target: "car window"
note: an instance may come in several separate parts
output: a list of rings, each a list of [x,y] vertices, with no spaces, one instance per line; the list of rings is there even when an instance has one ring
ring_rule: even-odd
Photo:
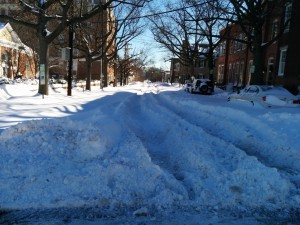
[[[247,93],[249,89],[249,88],[246,88],[242,90],[244,91],[242,92]]]
[[[253,86],[251,87],[249,87],[248,92],[249,93],[258,93],[259,91],[257,87]]]

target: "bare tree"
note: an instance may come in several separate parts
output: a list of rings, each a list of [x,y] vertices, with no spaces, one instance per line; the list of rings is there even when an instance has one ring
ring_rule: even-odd
[[[0,14],[0,20],[4,21],[8,20],[15,23],[28,27],[35,30],[38,36],[39,48],[40,72],[39,93],[48,95],[48,81],[49,77],[48,70],[48,46],[58,35],[68,27],[91,18],[97,14],[104,11],[109,7],[118,7],[121,5],[133,5],[137,7],[143,7],[145,3],[150,0],[139,1],[135,0],[125,0],[121,1],[117,0],[113,0],[99,1],[99,4],[91,6],[85,13],[81,13],[75,10],[74,6],[83,1],[86,5],[89,1],[81,0],[19,0],[20,6],[22,9],[22,14],[26,14],[30,16],[23,16],[17,17]]]
[[[192,0],[188,0],[187,2],[192,7],[185,10],[189,18],[188,21],[195,21],[195,28],[191,27],[192,33],[193,31],[195,35],[195,39],[194,50],[197,54],[196,57],[203,55],[207,58],[208,62],[209,76],[210,80],[214,83],[214,73],[213,75],[214,67],[214,63],[216,56],[216,51],[219,46],[220,41],[222,41],[219,31],[228,25],[228,21],[231,17],[230,14],[224,13],[224,10],[228,8],[228,4],[226,2],[217,0],[206,0],[200,1],[203,4],[199,4],[199,1]],[[201,52],[201,48],[205,50]]]
[[[148,58],[145,53],[145,52],[141,51],[137,54],[134,50],[132,54],[130,54],[125,49],[125,53],[123,57],[118,56],[117,64],[118,66],[118,70],[120,85],[128,84],[129,78],[131,76],[139,77],[137,79],[141,81],[144,80],[143,73],[145,67],[149,62]],[[124,48],[127,49],[127,47]]]
[[[152,82],[158,82],[156,81],[161,82],[163,80],[164,72],[162,69],[154,67],[151,67],[147,68],[147,69],[145,73],[146,79],[151,81]]]
[[[138,17],[142,8],[138,7],[139,3],[134,5],[121,5],[112,12],[112,8],[110,7],[105,11],[95,16],[91,19],[78,24],[79,29],[75,29],[76,37],[75,47],[80,51],[78,58],[86,58],[86,64],[88,73],[86,85],[86,89],[90,91],[91,73],[91,64],[96,61],[104,59],[106,63],[112,62],[115,63],[116,61],[117,52],[124,47],[126,43],[142,33],[144,25],[140,23],[140,19]],[[104,74],[104,86],[107,86],[107,71]],[[144,0],[138,0],[141,5]]]
[[[190,68],[189,74],[194,77],[194,65],[202,54],[207,57],[209,64],[209,76],[212,81],[214,80],[213,73],[214,62],[215,54],[214,54],[220,40],[219,30],[228,24],[224,18],[228,16],[221,8],[225,6],[216,0],[205,1],[207,0],[200,1],[190,0],[189,1],[181,0],[180,3],[175,6],[168,4],[165,6],[170,10],[163,13],[157,12],[158,11],[153,12],[154,16],[150,16],[149,19],[152,25],[151,29],[156,41],[160,43],[163,47],[167,49],[180,59],[182,65],[184,65]]]
[[[188,23],[187,25],[186,15],[183,10],[174,11],[172,10],[174,6],[166,2],[165,5],[165,10],[170,8],[170,12],[168,14],[160,13],[157,8],[151,10],[152,15],[148,17],[149,21],[151,22],[150,27],[151,31],[153,34],[155,40],[164,48],[171,52],[175,56],[179,58],[183,65],[188,66],[192,64],[192,56],[189,56],[189,47],[187,43],[188,40],[192,39],[193,34],[189,34]],[[185,7],[183,2],[182,2],[176,6],[181,8]]]

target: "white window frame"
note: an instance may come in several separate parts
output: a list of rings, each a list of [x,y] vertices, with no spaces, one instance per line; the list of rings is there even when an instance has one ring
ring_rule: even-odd
[[[285,47],[280,48],[280,56],[279,65],[278,72],[278,76],[283,76],[285,72],[286,60],[286,56],[288,47],[287,46],[283,46]]]
[[[99,5],[100,1],[101,0],[89,0],[89,3],[93,5]]]
[[[205,68],[205,60],[201,59],[199,62],[199,68]]]
[[[249,60],[248,76],[247,79],[247,85],[249,85],[251,80],[251,76],[252,76],[251,72],[253,64],[253,60]]]
[[[218,70],[218,77],[217,81],[218,83],[222,83],[224,79],[224,64],[220,64],[222,65],[219,65]]]
[[[292,3],[287,3],[285,7],[285,14],[284,23],[285,25],[287,21],[291,19],[292,9]],[[289,21],[286,26],[284,32],[288,32],[290,28],[290,21]]]
[[[272,24],[271,36],[271,40],[275,38],[278,34],[278,28],[279,24],[278,19],[275,19]]]
[[[239,75],[239,80],[240,86],[242,84],[243,80],[244,65],[244,62],[242,61],[240,62]]]

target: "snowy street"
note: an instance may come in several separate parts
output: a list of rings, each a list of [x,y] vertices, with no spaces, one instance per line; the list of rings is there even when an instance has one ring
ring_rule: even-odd
[[[300,184],[300,108],[265,108],[257,104],[253,105],[249,102],[233,101],[227,102],[228,93],[217,90],[215,95],[192,95],[175,85],[139,83],[117,88],[109,87],[103,91],[94,89],[90,92],[73,89],[73,97],[67,97],[64,90],[53,92],[43,100],[30,85],[0,85],[0,107],[0,224],[148,224],[242,224],[300,224]]]

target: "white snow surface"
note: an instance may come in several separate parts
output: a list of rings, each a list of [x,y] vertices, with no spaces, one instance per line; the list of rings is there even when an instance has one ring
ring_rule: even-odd
[[[265,108],[259,105],[246,102],[236,101],[227,102],[228,93],[217,89],[214,95],[193,95],[186,92],[179,85],[139,83],[135,83],[122,87],[106,87],[103,91],[98,87],[92,87],[92,91],[73,88],[71,96],[67,96],[65,89],[50,90],[50,94],[43,97],[37,93],[37,85],[16,84],[12,85],[0,85],[0,211],[69,208],[83,209],[92,208],[109,214],[112,218],[103,224],[133,224],[134,218],[146,218],[147,224],[203,224],[239,224],[262,224],[260,219],[270,213],[288,220],[292,213],[298,210],[300,203],[300,129],[300,108]],[[101,218],[88,220],[84,224],[100,224]],[[73,224],[83,224],[81,219],[70,219]],[[133,216],[131,222],[125,219],[128,214]]]

